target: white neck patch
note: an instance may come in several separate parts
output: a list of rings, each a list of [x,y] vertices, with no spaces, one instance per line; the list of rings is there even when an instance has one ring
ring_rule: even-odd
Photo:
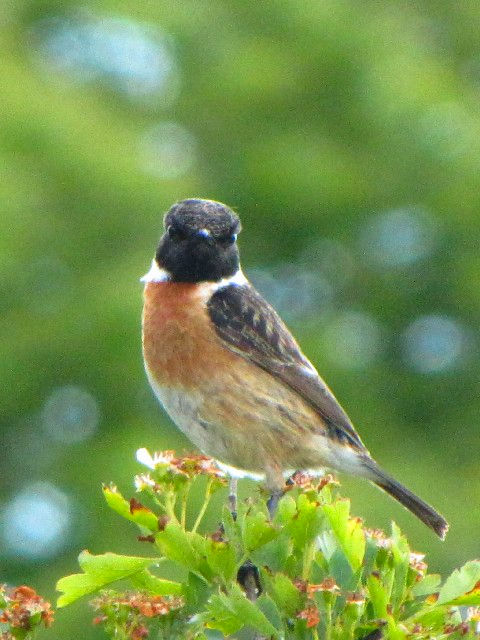
[[[146,283],[153,282],[159,283],[171,281],[171,276],[168,271],[159,267],[155,259],[153,258],[150,269],[139,281]],[[224,278],[217,282],[209,283],[214,291],[230,285],[236,285],[240,286],[248,284],[248,281],[240,267],[236,273],[231,276]]]
[[[167,282],[171,280],[171,276],[169,272],[159,267],[155,259],[153,259],[151,265],[150,270],[139,280],[146,283],[151,282],[156,282],[158,283],[163,282]]]
[[[216,288],[217,289],[225,287],[231,285],[236,285],[240,286],[248,284],[248,281],[240,267],[236,272],[236,273],[231,276],[224,278],[219,281],[214,283]]]

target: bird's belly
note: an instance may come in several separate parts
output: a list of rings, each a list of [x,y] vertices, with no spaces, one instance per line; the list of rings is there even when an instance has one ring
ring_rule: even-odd
[[[235,474],[259,478],[297,469],[317,469],[332,465],[331,441],[323,435],[322,422],[318,415],[295,394],[285,387],[272,384],[270,376],[262,371],[253,379],[247,377],[251,367],[244,368],[241,358],[238,367],[232,368],[222,376],[210,377],[208,387],[199,380],[199,385],[195,390],[158,384],[147,369],[147,374],[154,392],[170,417],[191,442],[204,453],[233,468]]]
[[[157,286],[146,289],[144,313],[143,340],[146,371],[153,390],[169,415],[176,424],[195,445],[206,454],[230,466],[258,474],[277,475],[283,470],[295,468],[317,468],[327,465],[332,457],[328,438],[324,438],[325,426],[319,414],[294,391],[262,369],[226,348],[214,332],[206,312],[199,311],[194,288]]]
[[[152,376],[147,367],[147,375],[155,395],[162,405],[169,416],[176,425],[192,442],[195,446],[208,455],[215,457],[215,437],[211,428],[207,429],[201,417],[201,409],[203,402],[201,393],[173,386],[160,384]]]

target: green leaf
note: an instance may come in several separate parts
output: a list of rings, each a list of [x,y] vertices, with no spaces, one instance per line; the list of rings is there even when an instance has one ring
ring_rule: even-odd
[[[243,546],[240,526],[239,523],[239,519],[234,520],[232,514],[230,510],[226,505],[222,510],[222,522],[224,529],[226,538],[237,547],[242,556],[244,551]]]
[[[466,563],[463,567],[453,572],[446,581],[440,590],[437,604],[444,604],[451,603],[460,597],[472,591],[477,583],[480,581],[480,561],[475,560]]]
[[[256,603],[258,607],[268,620],[277,630],[284,638],[282,616],[280,611],[275,602],[267,595],[264,592],[258,599]]]
[[[289,560],[291,559],[292,547],[289,536],[281,531],[277,537],[250,553],[250,558],[255,565],[260,566],[267,566],[273,571],[284,571]]]
[[[211,539],[207,539],[206,550],[206,558],[209,565],[214,573],[220,576],[225,583],[233,580],[236,575],[237,563],[235,550],[231,543],[220,541],[215,541]]]
[[[211,593],[209,585],[205,581],[205,580],[193,572],[189,572],[186,584],[183,585],[183,593],[186,603],[188,611],[192,614],[196,614],[203,609]]]
[[[164,579],[155,576],[146,569],[129,577],[132,584],[136,589],[143,590],[153,595],[181,595],[183,592],[183,586],[179,583]]]
[[[215,594],[210,598],[205,613],[201,615],[207,627],[218,630],[226,635],[230,635],[247,626],[252,628],[269,637],[274,636],[276,639],[279,635],[278,631],[256,604],[247,599],[244,593],[238,585],[234,584],[229,594],[221,593]]]
[[[379,577],[375,574],[371,574],[367,579],[367,585],[369,594],[376,618],[386,619],[388,615],[387,611],[388,599],[387,593]]]
[[[263,579],[266,586],[266,590],[281,611],[290,616],[294,616],[302,607],[303,598],[300,592],[286,575],[280,573],[270,576],[267,572],[263,572]]]
[[[414,597],[419,597],[429,595],[438,591],[441,581],[441,576],[437,574],[427,574],[421,581],[416,583],[412,588],[411,592]]]
[[[103,486],[103,493],[108,506],[117,513],[128,520],[133,522],[140,526],[145,528],[152,532],[158,531],[158,518],[152,511],[134,500],[130,503],[124,498],[115,485]]]
[[[331,526],[338,541],[353,570],[359,569],[362,564],[365,551],[365,535],[360,521],[349,516],[350,510],[350,500],[338,500],[332,505],[324,505],[323,510],[327,516]]]
[[[248,551],[252,551],[260,547],[274,539],[278,534],[277,530],[273,527],[266,514],[261,511],[257,511],[246,515],[243,525],[243,538],[245,549]]]
[[[243,623],[268,636],[272,635],[277,638],[279,633],[256,604],[247,599],[244,593],[239,586],[235,584],[227,597],[228,605],[243,622]]]
[[[244,626],[244,622],[230,607],[225,594],[213,594],[209,600],[204,614],[202,614],[202,618],[208,628],[217,630],[228,636],[238,631]]]
[[[328,572],[335,580],[342,590],[355,590],[356,586],[356,575],[352,569],[351,565],[341,548],[337,548],[329,559],[328,564],[329,568]]]
[[[155,540],[163,555],[170,560],[176,562],[190,570],[198,570],[200,562],[198,555],[195,551],[188,534],[181,526],[178,522],[171,521],[166,525],[164,530],[156,534]]]
[[[160,558],[152,558],[125,556],[109,553],[101,555],[93,555],[86,551],[82,551],[78,558],[79,564],[84,573],[69,575],[59,580],[56,586],[57,590],[63,593],[58,599],[57,606],[62,607],[71,603],[85,595],[92,593],[111,583],[131,576],[158,562]]]
[[[285,528],[291,536],[294,544],[297,549],[302,550],[316,538],[320,532],[323,519],[322,510],[316,501],[310,501],[308,497],[304,494],[299,494],[296,505],[296,511],[292,513],[290,502],[285,502],[282,517],[287,516],[288,520],[286,521]]]
[[[177,521],[170,521],[166,526],[164,530],[156,534],[155,540],[163,555],[170,560],[177,563],[191,571],[195,572],[209,582],[212,578],[212,571],[206,560],[208,543],[206,539],[198,533],[194,532],[185,531]]]
[[[283,525],[285,525],[292,520],[295,516],[297,512],[297,508],[296,503],[294,499],[290,494],[285,494],[280,500],[278,504],[277,510],[275,515],[274,522]]]
[[[393,562],[394,572],[390,598],[394,609],[394,613],[398,613],[399,609],[403,602],[405,596],[407,585],[407,577],[409,569],[410,553],[410,549],[406,539],[401,533],[399,527],[392,521],[391,551],[393,558]]]
[[[434,606],[423,609],[414,616],[414,621],[421,624],[426,627],[429,628],[432,633],[443,631],[446,620],[446,614],[445,607]]]

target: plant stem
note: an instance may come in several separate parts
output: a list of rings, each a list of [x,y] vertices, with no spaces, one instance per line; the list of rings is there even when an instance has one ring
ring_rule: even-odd
[[[325,605],[325,611],[326,627],[325,640],[330,640],[331,638],[332,624],[332,606],[330,602],[326,602]],[[328,596],[331,594],[327,594]]]
[[[183,492],[181,502],[181,525],[184,530],[186,526],[187,499],[189,493],[190,485],[190,484],[187,484]]]
[[[207,509],[211,496],[211,491],[212,481],[213,480],[209,479],[207,485],[205,493],[205,498],[203,503],[198,514],[192,529],[192,533],[196,532],[197,529]]]
[[[305,550],[303,561],[302,580],[308,581],[309,576],[312,563],[314,559],[316,548],[314,539]]]
[[[166,496],[165,505],[165,510],[167,515],[171,520],[176,521],[177,519],[175,512],[174,505],[175,507],[175,497],[173,494],[173,501],[172,498],[172,493],[169,491]]]

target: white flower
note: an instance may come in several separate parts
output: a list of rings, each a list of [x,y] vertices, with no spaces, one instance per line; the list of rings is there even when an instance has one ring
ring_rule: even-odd
[[[174,451],[155,452],[151,455],[149,451],[145,448],[137,449],[136,456],[137,461],[144,465],[153,470],[160,464],[169,464],[174,458]]]
[[[155,469],[155,464],[153,459],[149,451],[145,448],[141,448],[136,451],[136,457],[137,461],[144,465],[153,470]]]
[[[155,482],[149,474],[135,475],[134,481],[135,487],[137,491],[141,491],[147,488],[151,488],[155,486]]]

